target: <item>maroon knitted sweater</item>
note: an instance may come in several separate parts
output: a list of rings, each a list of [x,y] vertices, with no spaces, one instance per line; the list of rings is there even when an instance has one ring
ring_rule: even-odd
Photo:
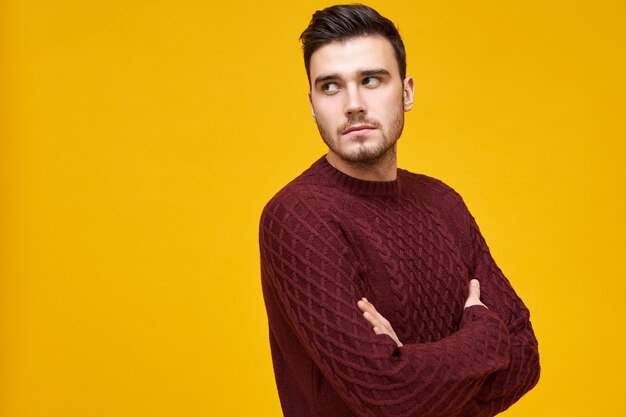
[[[492,416],[510,406],[537,383],[539,372],[537,344],[529,319],[529,312],[494,262],[474,220],[458,194],[438,180],[399,169],[396,181],[378,182],[359,180],[341,173],[322,158],[279,192],[264,208],[260,226],[261,273],[264,297],[268,316],[273,364],[282,407],[285,417],[404,416]],[[365,296],[392,325],[403,345],[400,349],[387,335],[376,335],[357,307],[357,301]],[[481,299],[489,309],[477,305],[464,309],[470,279],[477,278],[481,284]]]

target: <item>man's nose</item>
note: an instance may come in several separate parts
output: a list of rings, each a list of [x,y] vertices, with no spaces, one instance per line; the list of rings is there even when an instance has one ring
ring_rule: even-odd
[[[346,115],[351,116],[358,114],[365,114],[367,110],[367,107],[360,92],[358,88],[353,86],[347,87],[346,101],[344,111]]]

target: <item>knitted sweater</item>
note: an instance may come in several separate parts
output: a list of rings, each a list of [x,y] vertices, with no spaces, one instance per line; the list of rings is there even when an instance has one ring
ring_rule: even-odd
[[[529,312],[495,263],[476,224],[459,195],[438,180],[399,169],[396,180],[388,182],[364,181],[345,175],[322,158],[273,197],[263,211],[260,226],[260,243],[262,284],[269,324],[271,352],[279,395],[285,417],[492,416],[507,408],[536,384],[540,373],[537,344],[529,319]],[[403,345],[400,349],[388,335],[376,335],[357,307],[357,301],[365,296],[392,325]],[[464,309],[470,279],[477,278],[481,285],[481,300],[489,307],[475,306]]]

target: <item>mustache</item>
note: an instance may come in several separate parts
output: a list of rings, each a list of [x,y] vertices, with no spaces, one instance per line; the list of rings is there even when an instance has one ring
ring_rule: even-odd
[[[338,127],[337,132],[340,134],[347,130],[353,126],[358,125],[366,125],[371,126],[376,128],[380,128],[381,126],[379,122],[373,119],[370,119],[363,115],[358,115],[358,116],[347,118],[349,119]]]

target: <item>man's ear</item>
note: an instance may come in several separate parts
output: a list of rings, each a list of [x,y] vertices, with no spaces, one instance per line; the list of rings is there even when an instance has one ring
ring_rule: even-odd
[[[403,82],[403,101],[404,111],[406,112],[412,109],[414,100],[414,82],[411,76],[407,76]]]
[[[315,121],[316,119],[315,112],[313,107],[312,100],[311,92],[309,92],[308,95],[309,102],[312,116]]]

